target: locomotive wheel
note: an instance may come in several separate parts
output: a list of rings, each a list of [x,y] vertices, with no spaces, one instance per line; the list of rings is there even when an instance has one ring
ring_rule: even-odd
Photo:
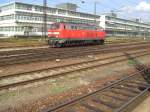
[[[52,44],[52,47],[55,48],[57,46],[54,44]]]
[[[48,40],[48,45],[50,45],[50,40]]]
[[[62,47],[62,44],[60,43],[56,43],[55,46],[58,47]]]
[[[100,45],[104,45],[104,40],[100,40]]]

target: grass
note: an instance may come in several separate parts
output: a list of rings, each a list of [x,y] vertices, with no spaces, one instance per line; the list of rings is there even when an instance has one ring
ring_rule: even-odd
[[[6,39],[0,39],[0,46],[3,47],[7,46],[5,47],[9,46],[7,47],[12,46],[10,47],[17,46],[27,46],[42,45],[46,45],[47,43],[48,42],[44,39],[38,38],[8,38]]]
[[[131,37],[106,37],[106,38],[105,42],[108,43],[116,43],[123,42],[121,43],[128,42],[135,42],[146,41],[150,41],[150,38],[146,38],[144,41],[144,38],[141,38],[137,37],[139,38]]]
[[[61,84],[55,84],[57,85],[53,85],[50,89],[50,90],[52,94],[56,94],[61,93],[69,89],[72,89],[70,88],[72,87],[67,84],[63,84],[59,85]]]
[[[11,37],[13,38],[0,39],[0,45],[1,49],[3,47],[7,47],[22,46],[36,46],[43,45],[47,45],[47,39],[45,40],[46,39],[41,37],[39,38],[40,37],[25,38],[15,38]],[[146,38],[146,40],[143,39],[145,38],[141,38],[125,37],[106,37],[105,42],[108,43],[118,43],[122,42],[122,43],[127,42],[131,42],[146,41],[150,41],[150,38]]]

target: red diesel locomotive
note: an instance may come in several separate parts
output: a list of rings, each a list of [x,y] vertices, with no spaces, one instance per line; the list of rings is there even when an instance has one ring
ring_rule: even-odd
[[[48,38],[49,36],[48,44],[54,46],[52,47],[57,47],[70,46],[83,45],[104,44],[105,36],[105,31],[101,28],[96,26],[84,24],[69,23],[65,23],[61,22],[63,23],[57,23],[51,24],[51,27],[48,31]]]

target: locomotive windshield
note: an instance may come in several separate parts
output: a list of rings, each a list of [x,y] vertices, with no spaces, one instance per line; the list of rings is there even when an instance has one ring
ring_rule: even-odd
[[[61,25],[57,24],[52,24],[50,28],[50,29],[54,30],[59,29],[59,26]]]

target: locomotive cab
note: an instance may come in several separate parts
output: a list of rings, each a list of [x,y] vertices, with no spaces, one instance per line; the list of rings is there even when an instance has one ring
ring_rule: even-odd
[[[54,46],[55,46],[55,44],[59,42],[60,32],[61,27],[63,26],[58,23],[53,23],[55,24],[51,24],[50,29],[48,31],[48,38],[49,36],[48,44]]]

